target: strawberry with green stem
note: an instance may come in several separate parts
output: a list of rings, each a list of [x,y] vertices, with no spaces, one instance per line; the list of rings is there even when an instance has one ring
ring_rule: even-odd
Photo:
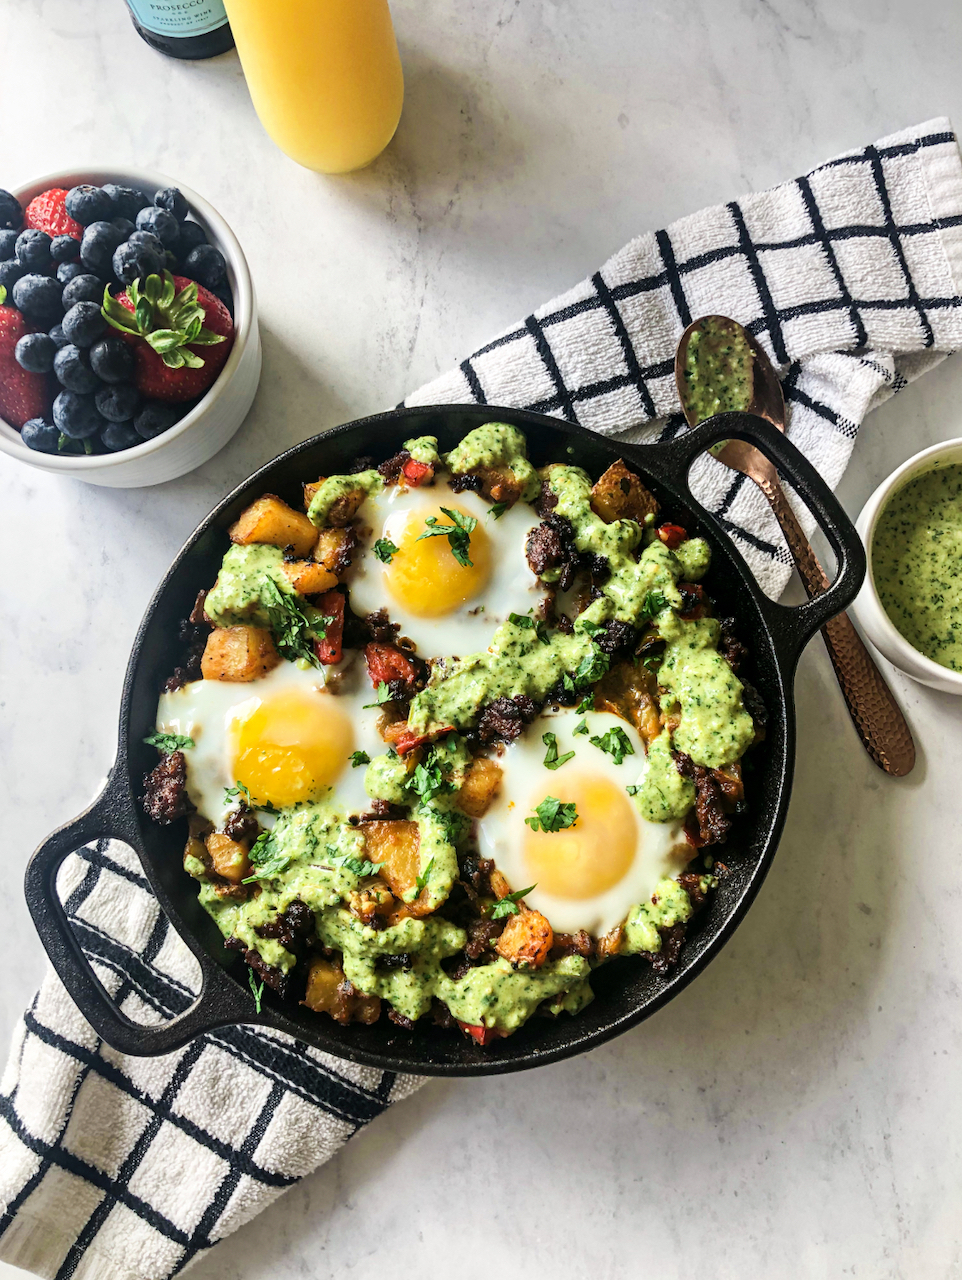
[[[5,305],[6,289],[0,285],[0,417],[19,430],[31,418],[50,418],[51,398],[48,379],[44,374],[28,372],[22,368],[15,358],[16,343],[24,334],[36,331],[36,326],[30,324],[18,309]]]
[[[227,359],[234,337],[233,323],[226,307],[212,294],[194,281],[164,271],[163,275],[151,275],[128,286],[127,290],[114,296],[105,288],[102,312],[109,324],[119,331],[134,350],[136,364],[135,383],[146,397],[172,402],[189,400],[204,394],[217,377]]]

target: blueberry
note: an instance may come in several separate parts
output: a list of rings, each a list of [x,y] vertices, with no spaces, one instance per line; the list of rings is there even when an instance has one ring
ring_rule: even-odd
[[[103,417],[113,422],[122,422],[131,420],[140,408],[141,398],[137,388],[130,382],[121,382],[114,385],[103,387],[97,391],[95,397],[96,407]]]
[[[22,336],[15,345],[15,358],[21,367],[30,373],[46,373],[52,369],[57,348],[51,337],[45,333],[30,333]]]
[[[105,278],[111,275],[111,261],[113,253],[123,239],[122,233],[111,223],[106,221],[98,221],[89,225],[84,232],[81,247],[81,259],[88,270]]]
[[[63,332],[62,324],[58,323],[49,330],[49,335],[58,351],[62,348],[68,345],[68,341]]]
[[[91,394],[101,385],[99,379],[90,366],[87,352],[81,350],[73,344],[68,344],[57,351],[54,360],[54,373],[61,385],[67,390],[82,394]]]
[[[72,236],[66,235],[58,235],[51,241],[50,256],[55,263],[61,264],[74,262],[79,258],[80,250],[80,242]]]
[[[102,381],[108,383],[119,383],[132,380],[135,372],[135,359],[131,347],[119,337],[107,337],[94,344],[89,354],[91,368]]]
[[[128,243],[143,245],[151,250],[159,259],[163,259],[165,251],[163,244],[157,235],[150,231],[142,230],[136,230],[129,235],[128,239]]]
[[[18,232],[13,230],[0,230],[0,261],[8,260],[15,257],[15,249]]]
[[[16,241],[16,258],[28,270],[42,271],[50,264],[50,255],[51,237],[41,230],[29,228],[20,233]]]
[[[164,208],[150,207],[139,211],[136,221],[137,229],[151,232],[158,237],[166,248],[176,248],[179,236],[179,224],[176,218]]]
[[[14,259],[0,262],[0,285],[7,289],[8,294],[11,293],[14,285],[25,273],[24,267]]]
[[[41,324],[50,325],[60,321],[62,314],[62,296],[63,286],[56,280],[51,277],[34,274],[27,274],[18,279],[13,287],[13,304],[29,319]]]
[[[76,275],[68,281],[63,290],[63,304],[66,311],[81,302],[96,302],[98,306],[102,304],[105,286],[104,281],[97,276],[89,273],[82,273]]]
[[[154,197],[154,205],[171,213],[180,222],[187,218],[189,211],[189,207],[185,198],[178,188],[171,187],[166,189],[157,191]]]
[[[80,262],[69,262],[58,265],[56,273],[56,277],[59,282],[65,286],[70,282],[80,276],[86,274],[85,269]]]
[[[31,449],[47,453],[57,453],[60,433],[56,426],[45,421],[41,418],[35,418],[26,421],[21,429],[21,438],[24,444]]]
[[[163,249],[158,253],[148,244],[127,240],[115,250],[112,260],[113,273],[121,283],[126,285],[152,274],[158,274],[163,270],[164,260]],[[151,241],[157,238],[150,236]]]
[[[139,211],[150,204],[149,199],[143,193],[132,188],[106,183],[101,189],[110,196],[113,203],[113,216],[121,216],[131,221],[135,220]]]
[[[114,202],[109,193],[98,187],[87,184],[82,184],[71,189],[66,195],[65,204],[67,213],[82,225],[86,227],[99,221],[108,219],[115,215]]]
[[[111,225],[121,232],[122,240],[126,240],[135,229],[135,223],[128,218],[120,217],[116,217],[111,220]]]
[[[197,222],[190,221],[180,223],[180,235],[178,245],[179,252],[185,256],[193,249],[200,245],[208,243],[205,231]]]
[[[69,390],[64,390],[54,399],[53,410],[54,423],[63,434],[73,439],[83,439],[103,430],[107,424],[97,410],[93,395],[79,394]]]
[[[62,321],[64,334],[70,342],[79,347],[89,347],[105,333],[108,327],[99,303],[91,301],[80,301],[73,304],[65,314]]]
[[[8,229],[19,230],[22,225],[23,213],[20,202],[9,192],[0,188],[0,229]]]
[[[143,407],[134,420],[134,425],[139,435],[145,439],[152,439],[166,431],[182,416],[185,406],[166,403],[161,401],[151,400],[145,402]]]
[[[108,450],[113,452],[125,450],[143,443],[143,440],[134,427],[132,422],[110,422],[101,433],[101,441]]]

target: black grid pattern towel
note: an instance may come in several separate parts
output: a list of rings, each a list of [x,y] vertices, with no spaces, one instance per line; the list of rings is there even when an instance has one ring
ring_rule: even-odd
[[[671,372],[676,337],[692,316],[715,310],[750,324],[784,373],[793,437],[832,484],[841,476],[865,412],[962,344],[962,164],[948,121],[937,120],[826,164],[803,179],[699,214],[633,242],[588,281],[528,317],[412,398],[410,403],[482,402],[530,407],[574,419],[601,432],[648,439],[680,430]],[[125,1058],[101,1043],[54,977],[49,975],[18,1029],[0,1089],[0,1257],[43,1276],[65,1280],[159,1280],[172,1275],[337,1151],[347,1138],[421,1081],[349,1066],[261,1028],[229,1028],[200,1038],[183,1051],[155,1060]],[[195,980],[194,960],[164,920],[128,849],[105,842],[82,851],[64,863],[60,886],[71,920],[104,983],[130,1017],[159,1021],[188,1007]],[[784,584],[789,570],[776,535],[752,491],[711,460],[700,475],[705,499],[725,520],[770,591]]]

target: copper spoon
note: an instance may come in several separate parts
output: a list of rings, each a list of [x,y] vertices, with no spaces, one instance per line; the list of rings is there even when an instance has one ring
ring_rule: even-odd
[[[882,770],[893,776],[906,776],[915,766],[915,748],[910,729],[886,682],[847,615],[842,612],[823,626],[822,633],[852,720],[869,755]],[[823,593],[831,585],[789,504],[773,464],[755,447],[741,440],[730,440],[712,454],[726,465],[746,475],[758,486],[771,506],[809,598]],[[694,330],[709,321],[720,336],[743,337],[752,352],[751,400],[746,411],[760,416],[785,433],[786,410],[781,386],[770,360],[753,336],[735,321],[719,316],[706,316],[689,325],[680,339],[675,358],[675,382],[689,426],[702,419],[690,410],[686,402],[685,372],[690,338]],[[701,341],[711,341],[706,332]]]

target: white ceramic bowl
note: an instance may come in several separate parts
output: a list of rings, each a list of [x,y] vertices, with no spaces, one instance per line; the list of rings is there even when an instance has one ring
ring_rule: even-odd
[[[957,673],[926,657],[913,647],[896,628],[882,606],[875,586],[872,561],[872,542],[879,515],[891,497],[910,480],[923,473],[945,464],[962,464],[962,439],[954,439],[933,446],[911,457],[887,478],[873,493],[861,511],[855,526],[865,545],[867,556],[867,572],[864,584],[851,610],[861,630],[882,654],[895,666],[919,682],[945,692],[962,695],[962,673]]]
[[[86,168],[82,171],[66,171],[49,174],[13,191],[24,207],[33,197],[54,186],[68,189],[85,181],[98,185],[109,182],[142,190],[151,197],[156,190],[177,185],[190,206],[192,216],[202,225],[209,239],[225,256],[234,302],[235,338],[229,357],[215,383],[197,405],[165,433],[123,452],[89,456],[63,456],[32,451],[23,444],[18,431],[0,417],[0,450],[25,464],[103,486],[128,488],[148,486],[176,478],[198,467],[217,453],[237,431],[250,408],[260,378],[261,356],[255,295],[246,260],[237,239],[222,216],[196,192],[161,173],[148,170],[116,170],[104,168]]]

